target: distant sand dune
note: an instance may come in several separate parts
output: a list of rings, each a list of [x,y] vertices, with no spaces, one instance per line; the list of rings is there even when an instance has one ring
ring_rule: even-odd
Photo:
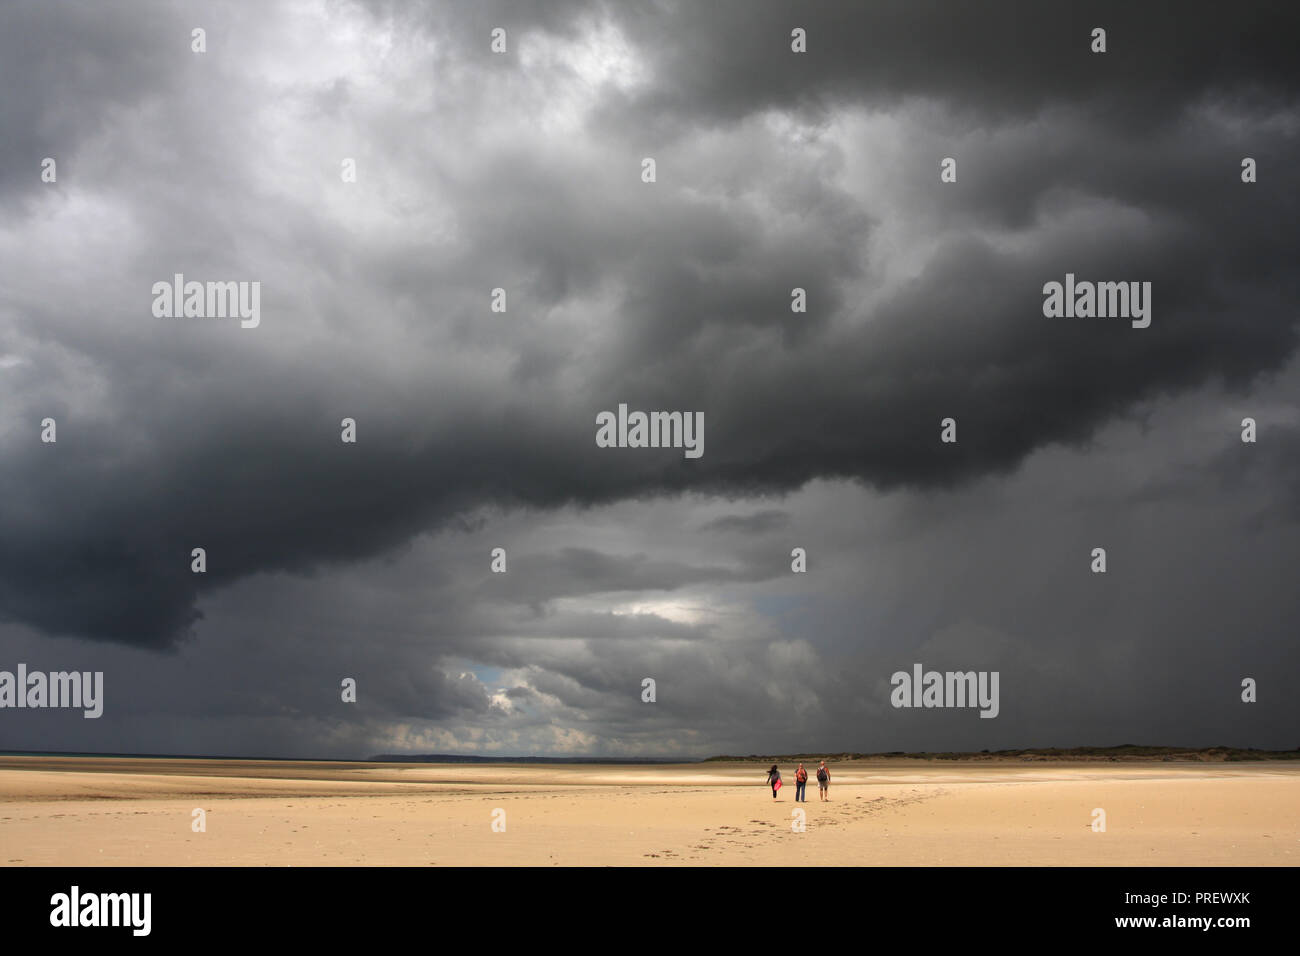
[[[1294,761],[1238,763],[1063,763],[887,759],[833,764],[832,802],[819,803],[814,779],[807,804],[794,804],[793,767],[782,767],[788,782],[775,803],[764,783],[766,764],[714,762],[684,765],[395,764],[123,758],[0,757],[0,863],[11,865],[857,865],[1295,865],[1300,862],[1300,769]],[[192,832],[191,811],[198,806],[207,812],[207,832]],[[1106,811],[1107,832],[1092,832],[1092,810]],[[491,813],[506,810],[506,832],[492,832]],[[806,811],[806,832],[792,831],[794,809]]]

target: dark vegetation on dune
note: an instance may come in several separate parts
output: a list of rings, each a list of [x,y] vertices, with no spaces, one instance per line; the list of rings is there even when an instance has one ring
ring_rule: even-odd
[[[875,753],[813,753],[778,755],[718,756],[707,758],[708,761],[817,761],[825,759],[829,762],[892,758],[968,761],[1019,759],[1025,761],[1156,760],[1169,761],[1218,762],[1300,759],[1300,748],[1289,751],[1275,751],[1217,746],[1206,748],[1194,748],[1125,744],[1105,747],[1036,748],[973,752],[905,752],[899,751]]]

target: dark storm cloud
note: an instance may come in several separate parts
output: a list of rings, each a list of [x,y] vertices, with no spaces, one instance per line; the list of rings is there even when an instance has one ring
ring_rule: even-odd
[[[700,492],[732,497],[789,492],[816,478],[846,477],[878,487],[932,489],[1009,471],[1052,443],[1082,442],[1137,402],[1222,378],[1241,387],[1283,363],[1296,347],[1293,223],[1300,218],[1287,170],[1296,168],[1294,13],[1272,4],[1241,18],[1170,8],[1051,10],[1044,4],[970,6],[746,4],[634,9],[579,4],[375,6],[374,30],[388,20],[431,40],[439,68],[429,101],[393,89],[381,104],[341,67],[285,88],[269,80],[277,54],[246,70],[218,40],[249,36],[232,6],[211,7],[213,46],[202,62],[188,52],[189,19],[163,5],[143,19],[145,36],[78,4],[5,13],[3,78],[28,92],[3,108],[4,188],[30,211],[7,226],[15,249],[40,242],[50,273],[30,275],[40,257],[9,260],[0,348],[27,361],[0,371],[8,411],[0,476],[0,613],[46,632],[158,648],[173,646],[196,622],[201,600],[260,572],[311,572],[389,552],[422,531],[458,527],[484,505],[542,510]],[[537,605],[565,595],[754,581],[759,571],[558,548],[548,556],[515,558],[502,600]],[[607,15],[650,72],[643,85],[599,84],[579,135],[547,135],[533,110],[563,99],[577,66],[523,67],[487,53],[487,30],[506,25],[519,48],[574,39]],[[250,333],[159,324],[147,315],[149,284],[174,273],[264,280],[264,326]],[[1082,278],[1151,280],[1155,318],[1147,331],[1113,320],[1044,320],[1040,287],[1070,270]],[[625,400],[635,408],[704,410],[706,455],[596,449],[594,415]],[[955,145],[928,141],[862,191],[843,172],[858,151],[853,116],[893,109],[918,136],[950,122]],[[75,222],[111,221],[102,234],[49,236],[40,223],[69,209],[37,191],[37,161],[44,154],[73,157],[59,192],[80,189],[102,204]],[[894,214],[934,227],[915,279],[883,282],[866,253]],[[404,229],[333,211],[338,157],[371,145],[365,211],[390,214]],[[763,125],[765,110],[788,110],[814,128],[800,150]],[[395,713],[426,693],[478,706],[432,676],[428,686],[391,689]],[[952,154],[962,163],[958,185],[940,186],[937,159]],[[486,313],[487,290],[509,287],[509,317]],[[1238,182],[1240,155],[1261,157],[1260,183]],[[1087,53],[1091,26],[1109,28],[1111,53]],[[638,161],[659,154],[660,182],[638,183]],[[59,418],[59,444],[38,444],[36,422]],[[810,54],[788,53],[792,25],[809,29]],[[958,418],[960,443],[938,444],[939,419]],[[342,416],[359,420],[359,445],[338,442]],[[790,313],[791,287],[808,288],[809,314]],[[557,628],[585,636],[602,618],[588,615]],[[209,550],[208,574],[189,573],[193,546]],[[250,119],[254,106],[280,97],[284,114]],[[488,649],[502,666],[523,666],[518,653]],[[1225,132],[1214,110],[1242,121]]]
[[[1230,92],[1267,101],[1282,95],[1293,106],[1300,74],[1289,40],[1300,26],[1300,14],[1290,2],[1253,2],[1231,10],[1215,2],[1101,2],[1070,4],[1026,0],[992,4],[955,4],[936,0],[845,3],[834,0],[725,1],[705,4],[680,2],[661,7],[608,7],[649,50],[658,83],[617,107],[674,120],[684,114],[723,123],[763,108],[815,107],[836,99],[892,102],[907,96],[933,97],[953,104],[979,123],[1065,106],[1087,108],[1124,130],[1144,132],[1145,125],[1174,122],[1181,107],[1210,93]],[[1089,49],[1094,27],[1108,30],[1108,52],[1099,60]],[[808,55],[790,56],[791,29],[807,30]]]
[[[1219,493],[1258,503],[1258,507],[1250,517],[1248,526],[1253,530],[1287,527],[1300,520],[1300,468],[1300,425],[1294,423],[1274,422],[1262,417],[1255,426],[1266,434],[1262,442],[1249,447],[1249,454],[1244,455],[1233,449],[1223,452],[1208,465],[1208,470],[1217,478]],[[1239,427],[1239,420],[1229,422],[1229,427]],[[1279,488],[1282,493],[1276,497],[1269,492]]]
[[[185,66],[186,45],[169,43],[168,28],[179,26],[173,18],[158,15],[164,8],[140,6],[140,17],[124,17],[122,7],[55,0],[47,3],[22,1],[0,5],[0,30],[4,53],[0,58],[0,84],[6,92],[0,100],[0,173],[0,208],[8,215],[20,214],[20,199],[35,199],[33,175],[45,157],[55,157],[65,178],[77,168],[75,148],[79,142],[95,136],[148,92],[164,90],[172,77]],[[148,58],[131,55],[143,48],[154,52]]]

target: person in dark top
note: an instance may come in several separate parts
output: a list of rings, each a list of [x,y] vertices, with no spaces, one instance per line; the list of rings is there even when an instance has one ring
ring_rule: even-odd
[[[819,785],[819,795],[822,801],[829,801],[828,791],[830,779],[829,771],[824,760],[822,760],[817,771],[817,777]]]
[[[777,792],[781,784],[781,777],[777,763],[773,764],[768,773],[767,782],[772,788],[773,799],[777,800]]]
[[[798,768],[795,774],[796,786],[796,802],[806,802],[806,784],[808,777],[808,773],[803,764],[799,763]]]

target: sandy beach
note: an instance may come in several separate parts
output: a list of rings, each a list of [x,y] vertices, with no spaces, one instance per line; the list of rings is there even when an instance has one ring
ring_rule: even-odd
[[[774,803],[760,762],[651,765],[425,764],[58,757],[0,757],[0,864],[9,865],[313,866],[318,865],[1170,865],[1287,866],[1300,864],[1300,768],[1293,762],[1223,763],[1066,763],[882,759],[835,763],[829,803],[819,802],[814,780],[805,803],[794,803],[793,767],[781,767],[787,783]],[[1093,832],[1094,808],[1106,811],[1106,832]],[[205,810],[205,832],[193,830],[194,809]],[[804,832],[796,832],[796,809],[806,811]]]

